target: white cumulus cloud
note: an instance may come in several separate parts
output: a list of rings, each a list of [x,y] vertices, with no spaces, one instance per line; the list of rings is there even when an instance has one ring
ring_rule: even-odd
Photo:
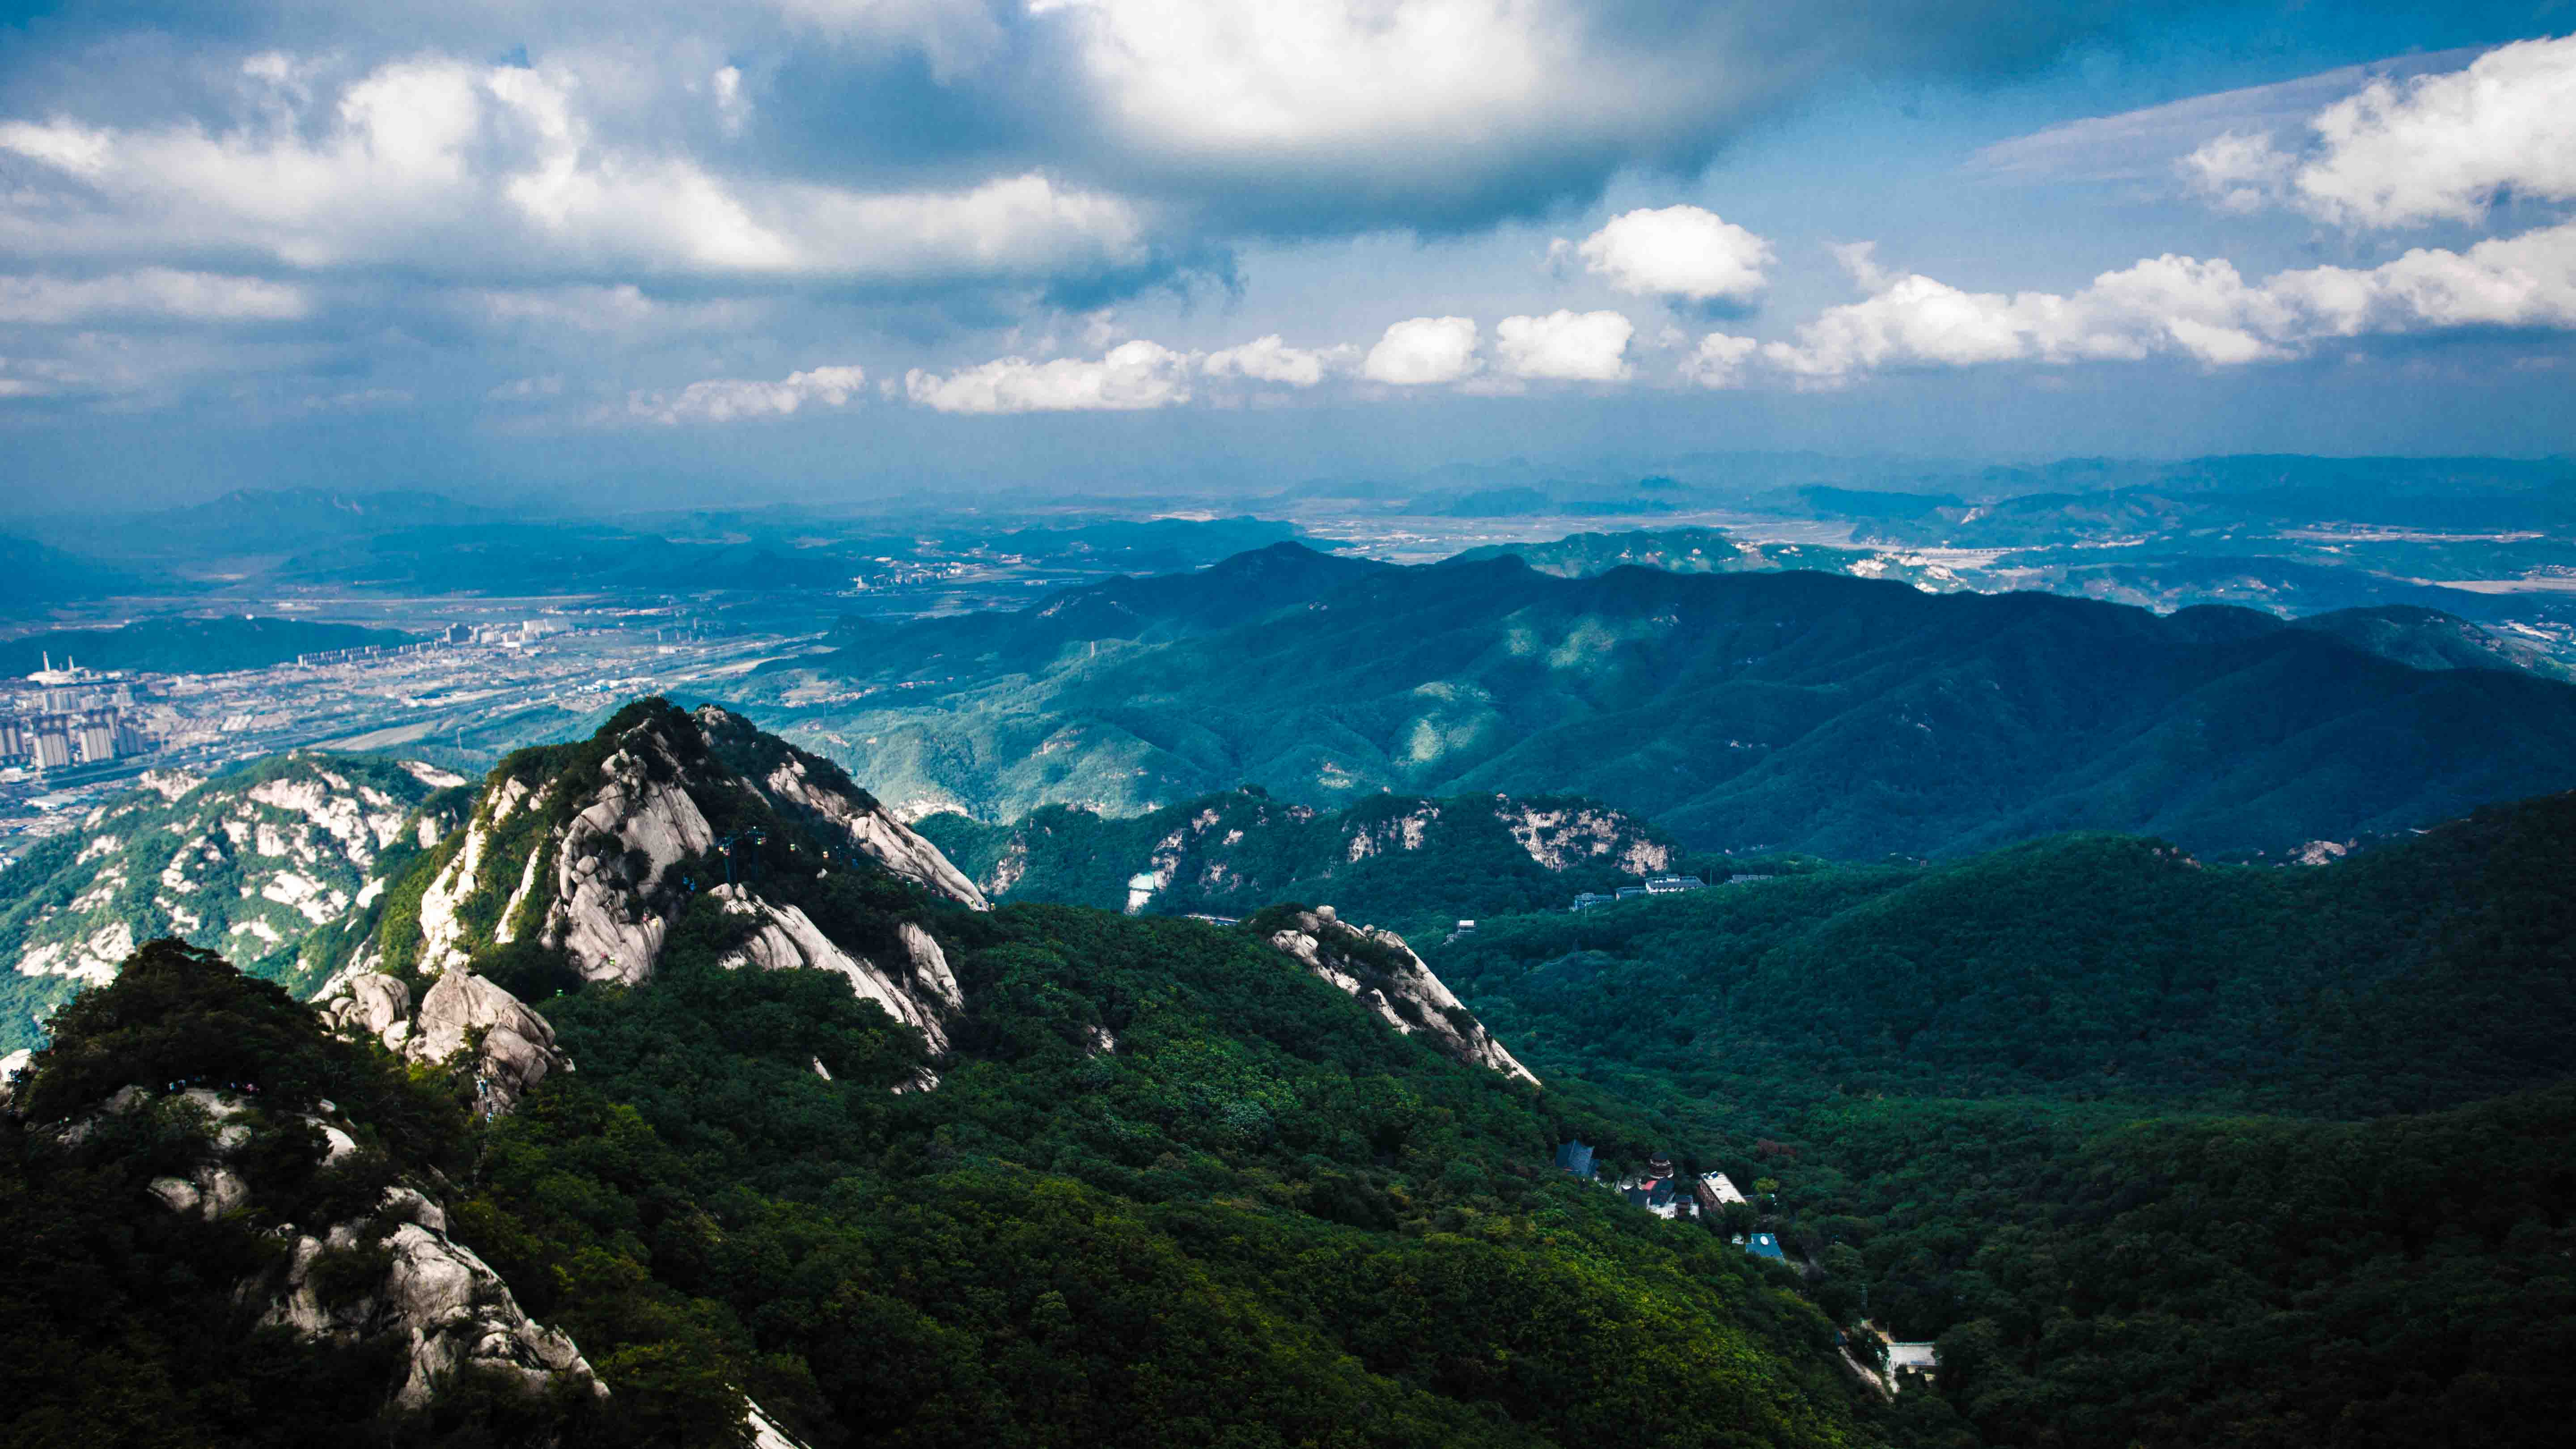
[[[1097,360],[1061,359],[1038,361],[1007,357],[942,375],[918,369],[906,372],[904,394],[915,404],[950,413],[996,414],[1047,411],[1119,411],[1152,409],[1189,401],[1193,355],[1138,338],[1112,348]]]
[[[1680,362],[1678,371],[1686,380],[1700,386],[1715,389],[1738,386],[1744,381],[1747,364],[1753,360],[1760,346],[1757,339],[1712,332],[1703,337],[1695,349]]]
[[[2520,42],[2489,51],[2462,69],[2401,80],[2381,79],[2315,113],[2306,144],[2285,153],[2268,134],[2228,133],[2198,148],[2182,162],[2184,174],[2222,206],[2241,211],[2277,201],[2345,225],[2385,228],[2444,221],[2477,222],[2504,195],[2561,201],[2576,196],[2576,36]]]
[[[1475,374],[1483,365],[1477,354],[1478,326],[1471,318],[1447,316],[1414,318],[1392,324],[1366,355],[1361,374],[1371,381],[1406,386],[1455,382]]]
[[[1563,309],[1546,315],[1507,317],[1496,325],[1496,350],[1503,371],[1517,378],[1616,382],[1629,376],[1624,352],[1635,330],[1628,317],[1613,311],[1576,312]]]
[[[1696,302],[1748,302],[1758,297],[1768,283],[1763,268],[1775,259],[1767,240],[1696,205],[1676,205],[1657,209],[1636,209],[1615,217],[1573,249],[1590,271],[1605,278],[1612,287],[1634,294],[1674,297]]]
[[[790,416],[809,405],[836,408],[846,405],[863,388],[866,373],[856,365],[822,367],[790,374],[784,380],[707,379],[670,392],[636,392],[629,395],[627,413],[657,424],[710,423]]]
[[[1329,374],[1347,371],[1358,356],[1358,349],[1348,343],[1322,349],[1299,349],[1285,345],[1280,335],[1271,334],[1241,345],[1210,353],[1201,364],[1207,376],[1220,378],[1236,376],[1308,389],[1317,385]]]
[[[1798,329],[1795,341],[1767,343],[1761,353],[1768,364],[1806,382],[1829,384],[1885,367],[1966,367],[2009,362],[2060,364],[2176,356],[2219,367],[2300,356],[2326,341],[2474,328],[2576,329],[2576,222],[2478,243],[2464,251],[2420,247],[2374,269],[2323,267],[2278,273],[2259,283],[2248,281],[2227,260],[2165,255],[2102,275],[2076,294],[1972,292],[1920,275],[1881,272],[1860,248],[1845,257],[1870,295],[1861,301],[1829,309]]]

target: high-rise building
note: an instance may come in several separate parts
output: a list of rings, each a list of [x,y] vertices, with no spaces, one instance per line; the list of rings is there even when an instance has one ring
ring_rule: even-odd
[[[80,714],[75,731],[80,761],[87,764],[105,763],[117,758],[117,713],[112,709],[87,709]]]
[[[57,713],[36,716],[30,722],[32,764],[44,769],[67,768],[73,761],[72,716]]]

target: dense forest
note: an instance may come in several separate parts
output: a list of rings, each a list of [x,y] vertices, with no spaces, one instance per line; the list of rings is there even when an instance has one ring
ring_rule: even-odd
[[[1939,1346],[1937,1382],[1902,1395],[1901,1432],[1922,1444],[2253,1445],[2541,1442],[2576,1388],[2576,1097],[2564,1044],[2576,1022],[2576,904],[2563,865],[2576,838],[2576,796],[2504,807],[2316,869],[2208,865],[2153,840],[2072,836],[1943,866],[1827,867],[1761,884],[1565,914],[1502,919],[1431,953],[1433,962],[1520,1057],[1554,1084],[1576,1076],[1634,1103],[1755,1196],[1742,1218],[1775,1231],[1835,1320]]]

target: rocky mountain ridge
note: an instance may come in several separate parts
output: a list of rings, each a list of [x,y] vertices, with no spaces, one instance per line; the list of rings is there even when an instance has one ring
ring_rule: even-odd
[[[1334,907],[1327,905],[1308,910],[1291,906],[1263,912],[1248,924],[1274,947],[1304,963],[1311,972],[1364,1003],[1397,1032],[1408,1036],[1419,1033],[1453,1058],[1539,1087],[1541,1081],[1506,1050],[1398,934],[1369,925],[1353,926],[1339,919]]]
[[[697,900],[712,902],[731,937],[724,965],[830,970],[922,1036],[934,1057],[949,1046],[944,1023],[964,1002],[937,939],[916,921],[894,921],[866,945],[834,940],[797,901],[775,898],[784,879],[764,864],[765,881],[722,878],[783,851],[826,878],[835,868],[888,878],[972,911],[991,907],[970,880],[839,771],[712,705],[688,714],[654,700],[622,712],[588,742],[515,754],[486,777],[463,824],[409,866],[401,881],[378,882],[387,904],[368,937],[352,943],[318,996],[334,1027],[373,1038],[412,1061],[441,1062],[470,1044],[478,1098],[490,1111],[505,1111],[550,1072],[568,1068],[546,1021],[483,964],[505,959],[535,973],[512,980],[637,986],[650,978],[674,926]]]
[[[1067,808],[1044,809],[1010,826],[985,825],[951,813],[924,817],[915,827],[976,876],[979,887],[996,900],[1056,901],[1138,913],[1236,916],[1283,899],[1328,896],[1350,909],[1417,929],[1444,928],[1458,918],[1534,909],[1680,867],[1684,853],[1670,837],[1635,815],[1578,797],[1482,795],[1440,798],[1384,795],[1335,811],[1271,799],[1264,791],[1240,790],[1203,797],[1137,817],[1114,819]]]

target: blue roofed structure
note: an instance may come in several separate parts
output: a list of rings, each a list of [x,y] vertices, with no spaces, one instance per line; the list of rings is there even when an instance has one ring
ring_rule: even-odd
[[[1556,1163],[1563,1170],[1580,1178],[1591,1179],[1594,1175],[1594,1148],[1577,1140],[1560,1144],[1556,1154]]]
[[[1774,1234],[1766,1232],[1760,1232],[1752,1235],[1746,1246],[1748,1256],[1786,1263],[1787,1259]]]

